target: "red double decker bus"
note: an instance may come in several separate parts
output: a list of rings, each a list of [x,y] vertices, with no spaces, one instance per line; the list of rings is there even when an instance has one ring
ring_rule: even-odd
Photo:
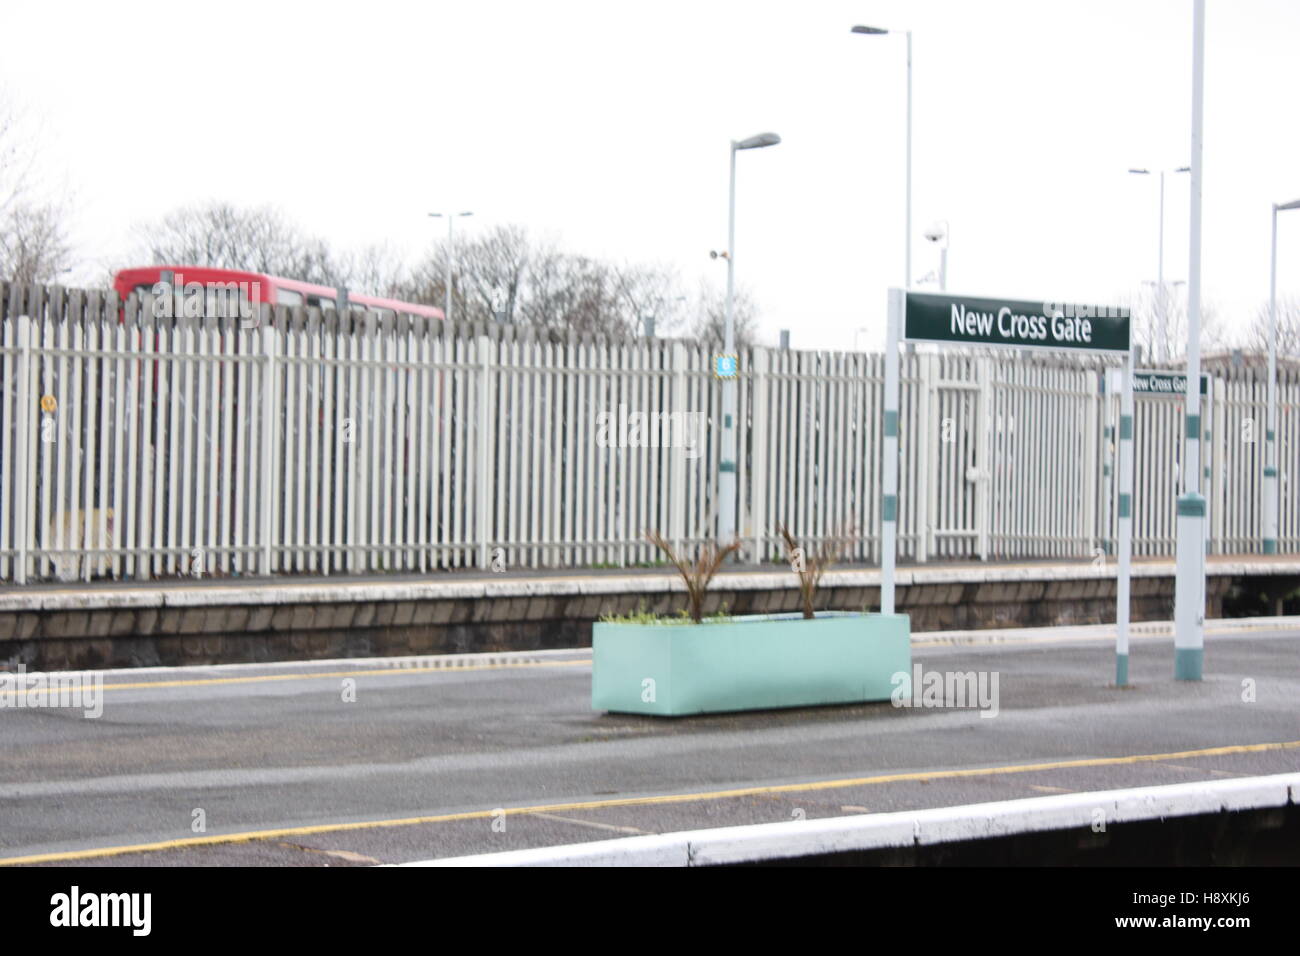
[[[325,310],[337,309],[339,290],[330,287],[279,277],[237,270],[177,265],[158,265],[120,270],[114,275],[114,287],[123,301],[131,294],[159,293],[165,277],[179,300],[190,290],[201,291],[206,295],[213,295],[233,305],[233,298],[254,309],[262,304],[315,307]],[[390,315],[401,315],[432,320],[444,318],[443,310],[434,307],[347,291],[347,306]]]

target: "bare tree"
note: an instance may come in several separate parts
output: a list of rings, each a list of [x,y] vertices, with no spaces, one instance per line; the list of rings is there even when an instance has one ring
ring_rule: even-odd
[[[381,243],[368,245],[356,250],[339,254],[331,267],[337,283],[350,290],[394,298],[401,298],[409,281],[408,270],[399,253],[390,244]]]
[[[461,307],[470,318],[486,321],[495,320],[510,323],[517,321],[521,303],[524,298],[530,262],[536,252],[524,228],[516,226],[500,226],[472,242],[460,257],[456,288]]]
[[[595,259],[552,251],[531,261],[528,276],[530,293],[521,312],[522,321],[536,328],[626,337],[636,334],[636,324],[620,295],[617,273],[607,264]]]
[[[38,150],[33,132],[7,100],[0,97],[0,277],[24,283],[53,282],[71,268],[72,250],[67,230],[67,204],[42,197],[35,173]]]
[[[137,227],[135,233],[144,249],[144,257],[155,263],[225,268],[277,275],[331,286],[342,284],[346,277],[341,263],[337,262],[324,241],[305,234],[272,207],[241,208],[227,202],[216,202],[180,208],[164,217],[161,221]]]
[[[1177,362],[1185,357],[1188,335],[1188,318],[1186,297],[1178,287],[1167,288],[1162,296],[1154,286],[1146,286],[1137,295],[1121,297],[1121,304],[1129,305],[1132,315],[1132,338],[1134,343],[1141,347],[1143,363],[1159,364]],[[1214,305],[1202,301],[1200,324],[1200,343],[1203,351],[1226,347],[1230,341],[1227,329]]]
[[[538,253],[525,230],[516,226],[498,226],[490,231],[456,242],[455,280],[453,284],[453,313],[455,318],[478,322],[495,320],[514,323],[519,320],[519,307],[524,296],[529,262]],[[434,244],[425,258],[410,271],[402,290],[405,299],[437,306],[444,305],[448,261],[445,241]]]
[[[11,206],[0,227],[0,274],[18,283],[52,283],[71,268],[72,250],[65,228],[63,210],[53,204],[23,204]]]
[[[32,153],[25,142],[24,131],[20,128],[19,117],[13,107],[5,100],[0,100],[0,217],[7,217],[11,210],[27,192],[30,183],[34,161]]]
[[[686,323],[688,297],[682,292],[679,279],[675,271],[666,266],[644,266],[626,263],[616,270],[615,283],[623,306],[628,312],[627,319],[635,329],[644,330],[648,319],[653,319],[655,334],[659,336],[681,330]]]
[[[1277,323],[1277,355],[1282,356],[1300,357],[1300,299],[1292,296],[1278,297],[1276,305]],[[1248,347],[1264,352],[1268,351],[1271,325],[1269,305],[1266,301],[1259,309],[1247,333],[1245,343]]]
[[[561,250],[553,241],[533,239],[523,227],[506,225],[456,241],[451,303],[454,318],[478,322],[500,321],[547,331],[564,331],[624,338],[641,334],[646,316],[654,314],[659,335],[685,326],[686,300],[675,273],[666,267],[613,262]],[[437,243],[409,270],[391,247],[378,244],[339,254],[321,240],[305,234],[272,207],[241,208],[225,201],[178,209],[160,221],[137,228],[136,235],[144,251],[139,256],[158,263],[247,270],[386,295],[441,307],[447,298],[448,262],[446,243]],[[702,284],[690,333],[721,342],[723,299],[712,287]],[[742,347],[753,341],[753,306],[743,293],[737,297],[737,341]]]
[[[657,331],[665,331],[681,326],[680,295],[675,275],[666,268],[627,264],[618,265],[596,258],[562,251],[552,240],[534,238],[521,226],[507,225],[456,242],[452,304],[455,317],[475,321],[501,321],[532,328],[625,337],[640,334],[646,315],[655,314]],[[445,243],[437,243],[412,271],[404,289],[404,298],[434,305],[444,304],[447,263]]]
[[[724,293],[702,280],[698,294],[698,311],[690,333],[697,339],[720,347],[725,340],[726,298]],[[755,344],[757,328],[757,314],[752,300],[745,290],[737,290],[734,295],[733,304],[734,337],[737,348],[745,348]]]

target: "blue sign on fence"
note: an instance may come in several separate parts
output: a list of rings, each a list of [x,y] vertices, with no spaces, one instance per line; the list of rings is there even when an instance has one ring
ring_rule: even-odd
[[[736,378],[738,374],[738,356],[735,354],[718,354],[714,356],[714,373],[716,378],[723,379],[729,379]]]

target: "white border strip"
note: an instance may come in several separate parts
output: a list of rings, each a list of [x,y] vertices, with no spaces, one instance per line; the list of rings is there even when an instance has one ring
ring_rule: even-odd
[[[970,645],[1051,642],[1071,642],[1114,641],[1117,629],[1116,623],[1089,625],[1068,625],[1022,628],[994,628],[958,631],[920,631],[911,633],[912,646],[935,645]],[[1287,616],[1218,619],[1207,618],[1204,623],[1207,636],[1245,635],[1259,631],[1295,631],[1294,636],[1300,636],[1300,616]],[[1175,630],[1172,621],[1150,621],[1129,625],[1130,635],[1135,638],[1172,639]]]
[[[506,669],[552,662],[574,661],[583,664],[589,663],[591,647],[523,651],[480,652],[374,657],[328,658],[299,660],[250,662],[200,665],[165,665],[56,671],[26,670],[29,677],[41,674],[56,674],[60,676],[139,678],[143,677],[181,675],[190,679],[200,679],[212,676],[238,675],[250,672],[266,672],[265,676],[276,676],[285,673],[322,671],[327,672],[345,668],[375,671],[402,671],[417,672],[429,670],[454,671],[459,668],[479,670],[486,668]],[[9,673],[0,665],[0,674]]]
[[[941,843],[1093,826],[1100,810],[1107,825],[1229,811],[1240,811],[1300,804],[1300,772],[1267,776],[1063,795],[942,808],[701,830],[407,863],[400,866],[463,867],[558,866],[696,866],[806,857],[815,855]]]

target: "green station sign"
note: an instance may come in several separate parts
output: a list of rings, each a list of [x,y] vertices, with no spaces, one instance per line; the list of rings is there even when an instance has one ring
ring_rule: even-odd
[[[1133,394],[1167,395],[1180,397],[1185,395],[1187,387],[1187,377],[1185,373],[1151,370],[1135,370],[1133,376]],[[1205,397],[1208,393],[1208,376],[1202,375],[1200,379],[1200,394]]]
[[[1130,346],[1130,318],[1128,309],[1093,305],[1023,301],[909,292],[906,296],[903,339],[914,342],[940,342],[953,345],[990,346],[1117,353],[1128,353]]]

